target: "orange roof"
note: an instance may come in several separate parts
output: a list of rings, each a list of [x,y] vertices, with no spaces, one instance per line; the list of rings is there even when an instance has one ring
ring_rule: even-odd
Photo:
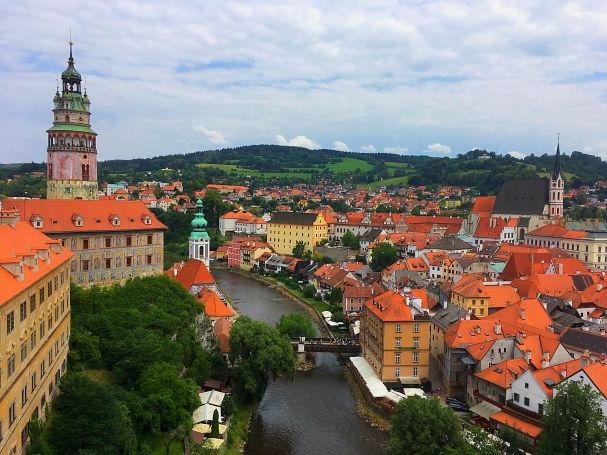
[[[190,290],[192,286],[201,285],[214,285],[215,281],[204,262],[190,257],[185,263],[178,263],[164,273],[179,282],[185,289]]]
[[[516,379],[529,369],[529,366],[524,358],[516,358],[503,361],[476,373],[475,376],[486,381],[505,389],[509,388],[514,380]]]
[[[227,318],[235,316],[235,312],[224,303],[215,291],[204,287],[198,294],[198,299],[203,305],[205,314],[210,317],[215,318]]]
[[[584,371],[600,392],[602,393],[603,397],[607,398],[607,365],[599,362],[597,362],[585,368],[584,367]]]
[[[16,199],[10,198],[3,201],[3,208],[18,209],[22,220],[29,220],[33,217],[37,216],[41,217],[43,224],[41,231],[46,234],[51,233],[98,232],[113,231],[152,230],[167,229],[141,201],[97,200],[59,200],[37,199]],[[73,222],[78,216],[82,219],[83,225],[79,227]],[[120,225],[114,225],[111,218],[115,215],[120,219]],[[149,218],[149,224],[144,223]]]
[[[452,286],[451,290],[452,292],[463,296],[466,298],[488,298],[489,294],[485,291],[488,286],[483,286],[483,277],[479,274],[465,274],[459,281]]]
[[[502,410],[495,414],[490,417],[490,419],[502,424],[510,427],[518,431],[528,435],[533,438],[537,438],[543,430],[540,426],[527,422],[527,421],[509,414]]]
[[[527,233],[526,236],[535,236],[548,237],[559,238],[578,239],[586,237],[586,231],[578,230],[570,230],[559,224],[547,224]]]
[[[393,291],[389,290],[381,294],[368,300],[364,304],[367,310],[371,312],[381,320],[385,322],[414,321],[413,316],[410,308],[406,305],[404,297]]]
[[[73,255],[68,249],[64,248],[58,240],[53,240],[34,228],[28,222],[20,222],[13,225],[0,225],[0,305],[4,304],[30,287],[70,259]],[[49,260],[44,260],[44,256],[48,256]],[[22,279],[19,277],[22,271]]]
[[[363,298],[367,299],[373,294],[373,290],[371,286],[348,286],[343,287],[343,296],[346,298]]]
[[[516,227],[517,223],[517,218],[511,218],[507,221],[501,218],[480,217],[474,236],[478,238],[484,238],[499,239],[502,232],[506,227]]]
[[[488,308],[502,308],[507,307],[519,301],[520,297],[515,288],[509,285],[484,285],[485,293],[489,296]]]
[[[471,210],[471,213],[476,214],[487,216],[492,214],[496,199],[496,196],[480,196],[475,199],[474,205]]]
[[[416,258],[409,258],[405,259],[404,263],[406,268],[406,270],[418,272],[427,272],[429,269],[429,267],[421,256]]]
[[[491,320],[495,320],[515,325],[529,325],[541,330],[545,330],[551,325],[553,321],[541,302],[536,299],[523,299],[511,305],[501,309],[489,315],[484,319]]]
[[[546,395],[549,397],[553,397],[553,387],[548,387],[545,382],[549,378],[554,384],[558,384],[564,380],[582,369],[582,359],[573,359],[573,360],[535,371],[531,373]]]
[[[249,212],[245,211],[239,211],[235,210],[226,213],[220,216],[220,219],[234,219],[240,221],[246,222],[246,221],[250,222],[254,222],[257,217],[253,214]]]

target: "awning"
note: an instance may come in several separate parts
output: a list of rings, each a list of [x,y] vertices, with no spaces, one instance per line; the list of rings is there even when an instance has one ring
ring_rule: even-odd
[[[212,432],[211,431],[211,425],[206,424],[202,423],[198,423],[193,426],[192,431],[193,431],[204,434]]]
[[[463,363],[464,363],[468,365],[473,365],[477,363],[477,361],[468,356],[466,356],[461,359]]]
[[[421,385],[421,381],[419,377],[413,376],[407,376],[403,377],[399,377],[399,380],[402,385]]]
[[[483,401],[474,406],[469,409],[469,411],[487,420],[489,420],[491,416],[495,414],[500,411],[500,408],[490,403]]]
[[[507,413],[503,410],[491,416],[491,420],[503,425],[507,426],[519,432],[527,435],[535,439],[539,436],[542,431],[541,427],[533,424]]]

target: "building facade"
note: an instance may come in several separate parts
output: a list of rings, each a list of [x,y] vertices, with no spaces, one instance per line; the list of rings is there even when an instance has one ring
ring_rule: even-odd
[[[206,267],[208,268],[210,263],[210,238],[205,229],[207,225],[207,221],[204,217],[202,200],[198,198],[196,213],[194,218],[191,223],[193,229],[189,238],[189,258],[197,259],[204,262]]]
[[[96,201],[80,200],[6,199],[3,203],[3,210],[16,210],[22,220],[28,222],[32,227],[54,239],[60,240],[63,245],[74,253],[70,266],[72,279],[77,285],[88,286],[93,284],[104,286],[123,282],[130,278],[154,275],[163,273],[164,250],[163,252],[165,226],[139,201],[128,201],[102,200]]]
[[[274,251],[280,254],[292,254],[295,246],[300,241],[304,243],[305,250],[312,250],[324,240],[328,239],[328,227],[326,222],[321,214],[311,213],[287,212],[275,212],[267,225],[267,241]]]
[[[418,314],[413,308],[408,307],[403,296],[393,291],[387,291],[365,302],[361,320],[360,338],[363,356],[378,376],[384,382],[420,383],[421,379],[429,378],[429,363],[430,359],[429,332],[430,320],[428,316]]]
[[[58,392],[58,383],[61,377],[65,373],[70,331],[70,260],[73,254],[61,245],[59,241],[49,238],[25,222],[0,225],[0,321],[0,347],[4,358],[0,371],[0,454],[20,454],[25,452],[28,435],[28,425],[33,416],[44,418],[46,409]]]
[[[53,102],[53,126],[47,130],[48,135],[47,156],[47,199],[83,199],[92,200],[98,198],[96,133],[91,129],[90,118],[90,102],[85,88],[83,94],[81,76],[75,68],[72,52],[72,42],[70,42],[70,53],[67,69],[61,74],[62,84],[61,93],[58,86]]]

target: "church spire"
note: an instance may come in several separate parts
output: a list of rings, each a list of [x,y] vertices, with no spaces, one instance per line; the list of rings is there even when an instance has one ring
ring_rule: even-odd
[[[552,174],[552,179],[556,181],[559,177],[561,173],[560,158],[561,154],[560,153],[560,137],[558,137],[557,140],[557,147],[554,164]]]
[[[205,229],[207,225],[207,221],[204,217],[202,200],[198,199],[196,206],[197,207],[195,216],[191,223],[192,228],[193,228],[189,238],[189,258],[197,259],[203,261],[208,268],[210,264],[210,238]]]

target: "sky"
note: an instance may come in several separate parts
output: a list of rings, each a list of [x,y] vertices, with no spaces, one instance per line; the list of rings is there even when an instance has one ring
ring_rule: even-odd
[[[52,124],[52,103],[57,76],[66,68],[71,30],[77,70],[85,77],[91,104],[93,129],[98,133],[98,160],[155,156],[253,144],[281,144],[364,152],[384,152],[453,157],[476,147],[520,157],[532,154],[554,153],[558,132],[563,153],[577,150],[607,158],[607,3],[603,0],[574,2],[545,0],[504,1],[288,0],[267,1],[95,0],[69,2],[24,0],[0,2],[0,133],[0,162],[42,162],[46,156],[46,131]]]

